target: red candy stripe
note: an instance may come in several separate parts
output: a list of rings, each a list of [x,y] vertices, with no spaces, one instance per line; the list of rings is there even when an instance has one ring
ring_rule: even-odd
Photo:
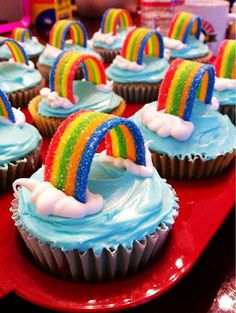
[[[216,59],[215,68],[216,76],[218,76],[219,78],[220,73],[221,65],[223,58],[224,51],[226,46],[227,46],[228,42],[228,40],[224,40],[220,47],[218,51],[218,54]]]
[[[121,50],[121,56],[125,58],[126,56],[127,47],[129,43],[130,39],[130,38],[132,35],[136,30],[136,28],[135,28],[129,32],[124,42],[123,46]]]
[[[167,37],[171,37],[173,29],[175,25],[175,23],[177,19],[181,13],[180,11],[178,14],[177,12],[171,22],[170,27],[168,31]]]

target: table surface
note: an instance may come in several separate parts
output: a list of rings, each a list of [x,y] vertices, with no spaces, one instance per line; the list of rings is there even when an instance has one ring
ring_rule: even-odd
[[[235,214],[232,212],[209,244],[207,248],[202,255],[189,274],[172,289],[159,298],[151,302],[125,312],[132,313],[156,312],[161,313],[219,313],[223,312],[230,313],[236,311],[236,302],[232,308],[232,301],[236,298],[235,285],[235,240],[234,236],[235,224]],[[0,301],[0,306],[1,312],[9,311],[17,307],[20,312],[49,313],[50,311],[31,304],[21,299],[14,294],[10,294]],[[99,20],[87,20],[81,19],[85,25],[90,36],[99,26]],[[48,30],[39,30],[33,29],[34,33],[44,43],[48,41]]]

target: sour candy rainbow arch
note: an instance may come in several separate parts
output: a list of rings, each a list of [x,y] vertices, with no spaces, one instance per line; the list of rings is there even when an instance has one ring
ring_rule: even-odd
[[[140,131],[136,125],[130,120],[123,118],[119,118],[109,114],[90,111],[80,111],[69,116],[59,127],[51,141],[46,159],[45,165],[44,180],[49,182],[55,187],[65,192],[67,195],[72,196],[82,203],[86,203],[86,190],[88,177],[93,157],[101,141],[106,137],[106,143],[107,155],[129,159],[139,165],[146,165],[144,142]]]
[[[105,70],[103,65],[96,57],[78,52],[74,51],[62,51],[58,56],[55,61],[50,72],[49,83],[51,91],[56,91],[62,97],[69,99],[74,104],[73,87],[73,81],[75,77],[77,71],[80,65],[83,71],[85,79],[95,84],[106,84],[106,79]]]
[[[26,63],[24,64],[29,65],[29,60],[23,47],[16,41],[15,40],[6,38],[0,37],[0,46],[6,44],[10,51],[15,62],[22,63]]]
[[[170,26],[167,37],[174,39],[179,40],[186,44],[190,35],[194,36],[198,39],[200,36],[202,26],[202,22],[201,18],[190,13],[184,12],[180,12],[176,13],[170,25]]]
[[[126,38],[121,51],[121,56],[130,61],[135,62],[141,65],[143,62],[143,56],[144,54],[161,58],[163,58],[164,54],[164,47],[163,38],[161,34],[157,31],[152,31],[146,28],[136,28],[129,32]]]
[[[117,34],[118,26],[123,29],[127,29],[127,28],[132,26],[133,24],[131,16],[128,10],[124,9],[116,9],[112,8],[106,10],[103,16],[101,26],[101,32],[104,33],[112,33],[112,35],[116,35]]]
[[[165,109],[165,112],[174,115],[178,116],[186,120],[190,120],[193,105],[196,97],[207,104],[211,103],[215,77],[213,66],[181,59],[176,59],[170,66],[161,84],[158,99],[158,111]]]
[[[17,27],[19,28],[15,28],[12,33],[12,39],[13,39],[20,42],[25,42],[27,40],[32,39],[32,34],[30,30],[26,28]]]
[[[59,49],[63,50],[65,47],[67,35],[70,34],[73,44],[78,45],[85,47],[87,47],[87,42],[88,36],[86,30],[84,26],[81,22],[77,21],[63,20],[58,20],[54,25],[50,32],[49,44]]]
[[[12,110],[11,105],[4,92],[0,90],[0,117],[5,117],[5,118],[10,120],[11,122],[15,123],[15,117]]]
[[[223,78],[236,79],[236,40],[224,40],[220,46],[216,60],[215,66],[216,76],[219,77]]]

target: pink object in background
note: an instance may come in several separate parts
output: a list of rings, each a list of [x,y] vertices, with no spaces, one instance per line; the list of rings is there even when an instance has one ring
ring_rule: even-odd
[[[1,18],[9,17],[12,21],[15,17],[15,21],[11,22],[7,22],[6,24],[0,24],[0,33],[4,33],[11,32],[14,28],[19,27],[23,27],[25,28],[29,26],[31,21],[29,4],[30,6],[30,0],[16,0],[12,1],[0,0],[1,10]],[[19,6],[19,10],[17,9]]]

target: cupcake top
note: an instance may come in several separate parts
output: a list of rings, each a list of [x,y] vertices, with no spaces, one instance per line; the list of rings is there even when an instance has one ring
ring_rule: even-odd
[[[44,46],[40,43],[36,37],[32,36],[30,29],[18,27],[14,29],[11,36],[13,40],[15,40],[20,43],[23,47],[26,53],[29,58],[37,56],[42,53],[43,49],[44,51]],[[0,58],[8,59],[11,58],[11,53],[6,45],[5,45],[1,47],[0,48]]]
[[[140,240],[160,227],[167,227],[173,224],[178,208],[176,195],[168,184],[158,175],[152,164],[151,156],[147,146],[145,147],[140,131],[134,123],[129,120],[98,112],[87,111],[73,114],[60,125],[51,142],[47,155],[45,166],[29,179],[19,179],[14,184],[15,190],[18,185],[25,187],[19,190],[19,207],[18,212],[22,226],[38,239],[49,244],[54,247],[59,247],[64,250],[77,249],[85,251],[91,248],[98,254],[105,248],[114,250],[121,244],[127,247],[131,247],[134,240]],[[97,147],[105,137],[106,150],[99,154],[95,154]]]
[[[170,51],[170,56],[174,58],[184,58],[191,59],[195,58],[202,57],[208,54],[209,50],[208,46],[203,43],[200,39],[201,32],[202,26],[202,22],[201,18],[190,13],[184,12],[179,12],[175,14],[170,26],[167,37],[164,37],[164,44],[166,49],[167,47]]]
[[[50,66],[52,66],[56,58],[62,50],[74,50],[83,53],[89,54],[95,56],[101,60],[101,56],[90,48],[88,45],[88,37],[87,32],[83,24],[79,21],[64,20],[60,20],[55,23],[50,32],[49,40],[49,44],[47,44],[46,48],[39,58],[39,64]],[[70,39],[67,39],[69,35]]]
[[[126,37],[128,33],[131,29],[133,22],[130,13],[125,9],[116,8],[112,8],[106,10],[102,18],[101,27],[98,32],[94,33],[92,40],[92,46],[95,48],[102,48],[112,50],[120,50]]]
[[[0,40],[0,46],[6,46],[9,50],[11,54],[12,58],[7,62],[0,62],[0,78],[1,76],[0,84],[0,88],[3,92],[8,93],[15,92],[20,90],[24,90],[35,86],[39,84],[42,78],[38,70],[34,69],[34,64],[30,61],[22,45],[15,40],[1,37]]]
[[[103,64],[96,57],[89,55],[74,51],[62,51],[57,57],[51,70],[49,82],[50,88],[43,88],[41,91],[42,99],[39,104],[38,113],[44,116],[64,118],[75,112],[82,110],[94,110],[104,112],[110,112],[120,105],[123,100],[112,91],[112,84],[107,82]],[[84,79],[81,81],[74,81],[74,78],[79,67],[81,68],[84,74]]]
[[[12,108],[4,92],[0,90],[0,149],[0,166],[3,167],[8,165],[6,164],[12,161],[13,162],[25,156],[36,149],[41,139],[40,135],[36,128],[31,125],[26,123],[24,114],[19,110]]]
[[[214,89],[214,96],[216,96],[219,101],[220,105],[236,105],[236,96],[235,92],[236,88],[236,70],[235,66],[236,62],[236,40],[224,40],[221,45],[220,45],[215,64],[216,79]]]
[[[159,92],[158,103],[154,102],[146,105],[131,118],[140,128],[145,140],[151,140],[150,147],[155,152],[166,154],[171,158],[176,157],[182,159],[186,157],[192,158],[198,155],[204,159],[212,159],[218,156],[234,150],[236,146],[235,138],[235,128],[227,116],[222,115],[217,111],[218,107],[218,103],[217,99],[212,97],[214,82],[214,70],[212,66],[180,59],[176,59],[170,66],[161,85]]]
[[[108,77],[116,82],[125,83],[134,83],[138,82],[145,83],[158,83],[163,79],[168,67],[168,62],[164,55],[164,47],[162,35],[158,32],[145,28],[136,28],[131,30],[125,40],[121,51],[121,55],[116,56],[111,65],[107,68],[106,73]]]

